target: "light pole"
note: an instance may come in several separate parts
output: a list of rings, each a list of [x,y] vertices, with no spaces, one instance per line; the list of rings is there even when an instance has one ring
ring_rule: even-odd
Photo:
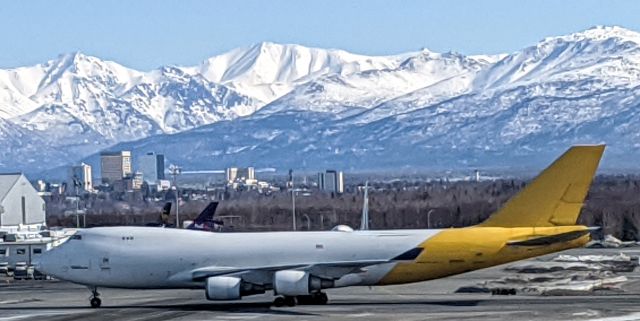
[[[172,164],[169,167],[170,174],[173,176],[173,183],[175,188],[176,212],[176,228],[180,228],[179,219],[179,201],[180,199],[179,194],[179,190],[177,184],[177,176],[181,174],[181,167]]]
[[[301,189],[296,189],[294,188],[291,190],[292,194],[292,223],[293,231],[296,231],[296,193],[302,191]]]
[[[295,207],[296,209],[295,200],[295,193],[296,193],[295,189],[292,189],[292,227],[293,231],[296,231],[296,216]]]
[[[427,214],[427,229],[430,229],[431,215],[434,210],[435,209],[430,209]]]
[[[76,228],[80,228],[79,211],[79,187],[81,184],[78,178],[77,178],[74,173],[73,180],[72,178],[75,191],[75,204]]]

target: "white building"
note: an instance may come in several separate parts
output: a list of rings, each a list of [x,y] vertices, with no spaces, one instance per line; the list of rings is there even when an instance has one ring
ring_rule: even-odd
[[[69,175],[68,186],[71,188],[78,187],[78,191],[93,192],[92,173],[92,167],[87,164],[83,163],[80,165],[71,167]]]
[[[344,192],[344,177],[342,171],[328,170],[324,173],[320,172],[318,175],[318,185],[319,189],[329,192],[336,193],[340,194]]]
[[[231,167],[226,169],[226,179],[229,184],[233,183],[237,181],[247,182],[247,181],[251,182],[255,182],[255,171],[254,167],[239,168],[237,167]]]
[[[138,158],[138,164],[137,171],[142,172],[143,180],[151,185],[156,185],[159,180],[164,180],[165,178],[164,172],[165,168],[164,155],[152,153],[148,153],[143,155]]]
[[[22,173],[14,173],[12,174],[0,174],[0,230],[12,232],[23,231],[37,231],[46,226],[45,209],[45,203],[36,190]]]
[[[132,175],[131,156],[131,151],[120,151],[118,152],[105,152],[101,153],[101,178],[103,183],[113,183],[126,177],[130,177]]]

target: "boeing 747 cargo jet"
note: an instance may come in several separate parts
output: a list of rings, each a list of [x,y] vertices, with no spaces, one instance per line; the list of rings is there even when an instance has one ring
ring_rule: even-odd
[[[62,245],[44,254],[37,264],[38,269],[57,278],[85,285],[92,290],[91,306],[98,307],[102,304],[97,289],[103,287],[141,289],[202,289],[208,300],[234,300],[272,290],[277,296],[274,302],[276,306],[304,303],[325,304],[328,299],[323,290],[336,287],[385,285],[425,281],[582,246],[589,240],[589,228],[576,222],[605,146],[574,146],[483,223],[465,228],[416,230],[349,230],[306,232],[215,233],[200,231],[145,227],[105,227],[80,230]]]

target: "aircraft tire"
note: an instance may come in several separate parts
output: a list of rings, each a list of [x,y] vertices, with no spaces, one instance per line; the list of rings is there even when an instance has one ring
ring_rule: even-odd
[[[326,293],[322,292],[320,294],[319,292],[315,298],[315,300],[316,304],[321,305],[326,305],[328,302],[328,297]]]
[[[101,305],[101,299],[95,297],[90,300],[90,304],[92,308],[99,308]]]
[[[273,304],[276,307],[283,307],[285,304],[285,299],[283,297],[279,296],[275,298]]]

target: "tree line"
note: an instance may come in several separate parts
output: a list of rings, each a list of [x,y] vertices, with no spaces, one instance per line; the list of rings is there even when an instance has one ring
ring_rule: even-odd
[[[370,184],[369,197],[370,228],[375,229],[407,229],[465,227],[480,223],[526,185],[526,180],[502,179],[493,181],[412,181],[374,182]],[[288,191],[260,194],[253,190],[231,191],[209,193],[186,190],[180,208],[180,219],[193,219],[211,200],[221,201],[216,216],[222,217],[227,231],[268,231],[292,229],[292,195]],[[611,234],[624,240],[639,240],[640,218],[640,177],[627,175],[623,176],[597,176],[591,187],[578,221],[579,224],[602,227],[601,234]],[[296,223],[298,230],[328,230],[340,224],[356,227],[360,225],[363,200],[362,185],[346,186],[345,193],[338,195],[311,189],[309,193],[298,193],[296,197]],[[153,199],[135,194],[109,195],[84,195],[81,201],[82,208],[86,208],[88,226],[130,225],[146,225],[158,222],[161,208],[165,201],[171,201],[176,197],[171,192]],[[76,220],[72,213],[72,207],[64,197],[51,197],[47,202],[47,217],[49,226],[75,226]],[[175,216],[175,205],[172,211],[173,220]]]

